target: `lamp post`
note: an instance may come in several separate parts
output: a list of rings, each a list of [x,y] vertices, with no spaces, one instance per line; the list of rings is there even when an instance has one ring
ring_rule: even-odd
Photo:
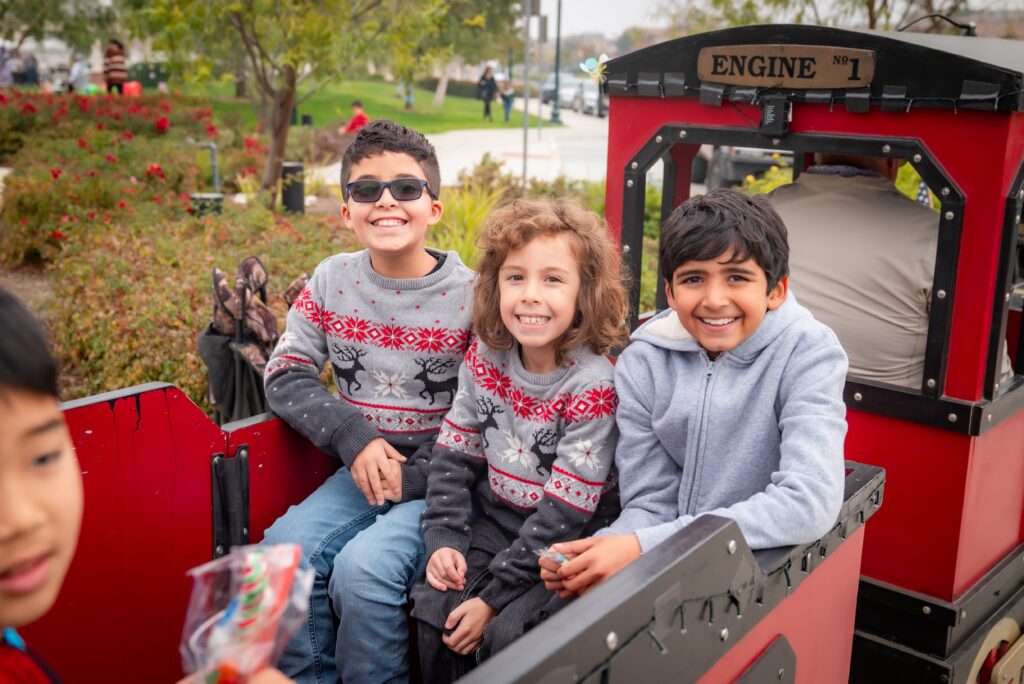
[[[560,113],[560,36],[561,8],[562,4],[561,0],[557,0],[556,21],[556,43],[555,66],[555,89],[553,99],[552,111],[550,120],[552,124],[561,124]]]

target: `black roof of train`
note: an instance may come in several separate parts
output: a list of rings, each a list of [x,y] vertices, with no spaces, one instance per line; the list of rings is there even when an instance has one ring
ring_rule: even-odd
[[[876,103],[886,100],[892,109],[911,107],[965,107],[1004,111],[1024,110],[1024,42],[1001,39],[902,32],[841,29],[816,26],[779,24],[746,26],[690,35],[645,48],[609,61],[605,68],[608,93],[656,97],[701,95],[701,86],[707,89],[715,84],[700,80],[697,73],[697,57],[702,48],[730,45],[767,44],[819,45],[872,50],[876,53],[875,75],[869,88],[862,89],[860,95]],[[798,100],[830,102],[843,102],[853,90],[801,91],[782,89]],[[734,100],[749,99],[756,89],[735,86],[717,86],[718,96]]]

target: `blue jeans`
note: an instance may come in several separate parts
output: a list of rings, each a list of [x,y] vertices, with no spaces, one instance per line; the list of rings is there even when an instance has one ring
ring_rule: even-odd
[[[347,684],[409,681],[409,632],[405,607],[409,591],[424,575],[425,551],[418,524],[426,502],[419,500],[399,504],[369,505],[345,466],[341,468],[300,504],[292,507],[266,531],[264,543],[297,543],[303,547],[304,565],[314,568],[315,574],[307,622],[295,634],[277,665],[288,676],[301,683],[334,683],[341,679]]]

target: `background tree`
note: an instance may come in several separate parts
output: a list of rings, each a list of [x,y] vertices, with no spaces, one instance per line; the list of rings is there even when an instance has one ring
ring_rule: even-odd
[[[0,0],[0,38],[12,44],[12,49],[19,49],[28,37],[40,41],[48,35],[60,37],[72,48],[81,51],[88,50],[95,40],[104,36],[111,28],[114,22],[115,14],[111,7],[102,7],[94,0]]]
[[[213,65],[205,47],[227,37],[245,57],[253,83],[264,104],[265,129],[272,138],[260,185],[267,191],[275,188],[280,176],[293,109],[324,84],[345,77],[375,46],[388,45],[394,61],[401,61],[416,49],[416,32],[423,31],[446,14],[443,0],[228,0],[220,3],[203,0],[153,0],[137,10],[135,25],[161,27],[151,34],[156,49],[163,49],[202,73],[213,74]]]

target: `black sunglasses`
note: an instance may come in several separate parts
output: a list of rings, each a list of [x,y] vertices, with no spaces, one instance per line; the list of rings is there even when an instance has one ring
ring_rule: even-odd
[[[347,192],[352,200],[359,203],[370,203],[378,201],[382,195],[385,188],[389,190],[393,198],[398,201],[411,201],[419,199],[426,188],[429,195],[434,198],[427,181],[415,178],[399,178],[387,182],[373,179],[364,179],[351,182],[346,185]]]

